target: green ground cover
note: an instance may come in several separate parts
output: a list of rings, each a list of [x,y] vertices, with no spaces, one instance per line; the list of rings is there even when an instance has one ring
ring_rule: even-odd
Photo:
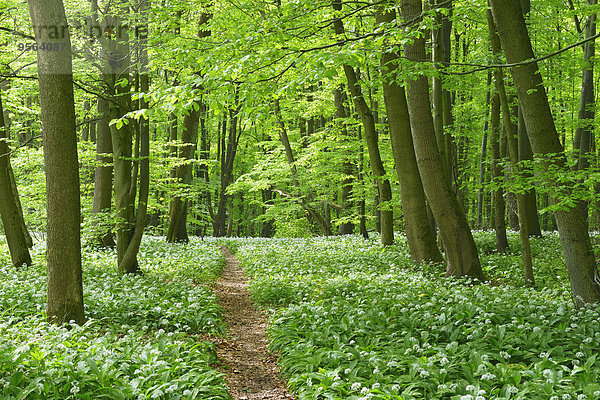
[[[494,233],[475,232],[484,268],[491,280],[491,284],[443,279],[443,269],[437,266],[415,266],[410,264],[407,247],[402,244],[383,249],[375,239],[367,241],[357,237],[297,239],[239,239],[230,241],[251,280],[249,287],[256,302],[273,312],[270,332],[271,348],[281,353],[280,364],[293,390],[303,399],[454,399],[458,400],[523,399],[579,400],[600,398],[600,362],[597,358],[600,340],[600,313],[596,310],[575,310],[570,298],[557,235],[550,234],[532,241],[538,287],[523,288],[517,235],[510,236],[511,251],[506,255],[493,254]]]
[[[89,320],[84,326],[56,327],[45,322],[45,281],[44,244],[37,244],[33,251],[34,263],[32,267],[16,271],[11,268],[5,243],[0,244],[0,370],[0,399],[230,399],[221,376],[215,369],[218,360],[212,343],[205,339],[206,335],[221,335],[224,329],[215,296],[207,284],[217,278],[224,264],[224,259],[216,242],[194,239],[187,245],[167,245],[161,237],[147,237],[144,241],[138,257],[144,274],[140,276],[123,276],[116,272],[116,256],[113,251],[83,250],[84,299]]]

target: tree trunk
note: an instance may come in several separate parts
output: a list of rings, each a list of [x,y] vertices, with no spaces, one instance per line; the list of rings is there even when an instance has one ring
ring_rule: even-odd
[[[430,107],[428,82],[425,76],[421,75],[408,82],[407,100],[412,130],[413,142],[423,186],[438,225],[446,253],[447,267],[446,276],[470,276],[481,280],[485,279],[480,263],[476,246],[465,215],[445,175],[437,146],[433,120]],[[401,7],[404,21],[411,21],[412,30],[417,28],[421,19],[422,5],[420,0],[401,0]],[[410,60],[425,60],[425,39],[420,35],[411,43],[405,44],[404,48],[405,56]]]
[[[201,100],[197,99],[193,104],[187,115],[184,118],[182,136],[182,145],[179,151],[179,158],[182,160],[176,168],[174,176],[175,182],[186,187],[190,185],[192,177],[192,167],[191,163],[195,156],[198,135],[198,131],[200,116],[204,110],[204,106]],[[182,242],[189,242],[187,230],[187,216],[188,200],[186,196],[176,196],[171,199],[169,218],[169,225],[166,237],[167,243]]]
[[[39,84],[46,179],[47,201],[47,316],[50,321],[60,324],[72,320],[80,324],[85,320],[83,297],[80,231],[80,196],[78,166],[76,125],[75,116],[70,36],[62,0],[28,0],[29,10],[33,26],[51,26],[66,34],[58,39],[51,34],[52,30],[35,30],[37,45],[40,50],[42,43],[54,45],[59,51],[37,51],[38,79]]]
[[[453,139],[450,130],[454,123],[452,111],[453,103],[453,97],[451,92],[442,85],[442,101],[443,113],[444,135],[445,153],[448,178],[452,184],[454,175],[453,170],[456,166],[454,154],[455,154]],[[451,39],[453,4],[453,0],[437,0],[438,6],[447,10],[441,17],[441,42],[442,61],[445,66],[449,65],[451,58]],[[458,188],[455,189],[456,193],[459,192]]]
[[[359,201],[359,213],[360,217],[359,224],[359,231],[361,235],[364,239],[369,239],[368,231],[366,225],[366,201],[364,192]],[[358,140],[360,148],[359,152],[358,171],[358,178],[359,182],[364,182],[364,177],[363,173],[364,165],[364,148],[362,134],[362,127],[359,125],[357,128],[357,132]]]
[[[583,45],[585,63],[582,72],[582,85],[579,110],[578,115],[579,124],[575,132],[574,144],[573,145],[578,157],[577,169],[581,171],[589,168],[591,159],[593,153],[591,149],[594,138],[595,99],[594,86],[594,71],[595,41],[591,40]],[[585,34],[586,38],[593,37],[596,33],[596,14],[588,15]],[[587,223],[588,211],[588,201],[580,201],[586,216]],[[595,6],[598,2],[595,0],[588,0],[589,6]]]
[[[499,96],[496,92],[492,97],[490,119],[491,142],[492,164],[492,178],[497,187],[493,194],[494,210],[494,224],[496,243],[496,250],[500,253],[504,253],[509,249],[506,231],[505,213],[506,209],[504,197],[504,189],[499,185],[500,181],[504,176],[501,165],[501,159],[504,155],[504,151],[500,152],[500,150],[505,148],[504,140],[500,140],[500,101]]]
[[[485,120],[483,128],[483,135],[481,147],[480,169],[479,178],[479,185],[477,203],[477,226],[480,230],[483,228],[484,200],[484,191],[486,166],[487,156],[489,119],[488,121],[489,112],[488,107],[491,101],[491,94],[489,89],[486,94],[486,109]],[[491,81],[491,74],[488,70],[487,85],[489,88]]]
[[[539,219],[539,215],[537,205],[537,196],[535,188],[532,189],[524,193],[525,200],[527,224],[529,233],[529,236],[541,237],[542,235]],[[533,161],[533,154],[527,133],[526,127],[523,118],[521,107],[519,107],[518,115],[519,115],[518,129],[519,145],[518,144],[519,161]],[[531,174],[522,172],[522,175],[527,178],[531,177]]]
[[[239,106],[237,104],[237,93],[235,99],[236,109],[229,109],[229,134],[227,135],[227,122],[223,123],[224,127],[221,145],[221,184],[219,192],[219,199],[217,211],[215,218],[215,228],[214,232],[215,236],[222,237],[227,235],[227,209],[229,198],[226,191],[232,177],[234,162],[241,132],[238,135],[237,126]],[[228,136],[226,142],[224,137]]]
[[[130,238],[118,266],[119,271],[123,273],[139,273],[139,267],[137,261],[137,256],[146,224],[147,212],[147,206],[149,194],[150,168],[149,170],[149,138],[150,134],[149,121],[147,117],[143,116],[139,120],[139,135],[136,141],[136,154],[139,145],[139,152],[135,158],[139,160],[139,192],[138,205],[133,219],[134,223],[130,234]],[[149,90],[149,84],[147,42],[147,37],[143,33],[138,36],[139,49],[139,71],[140,92],[145,95]],[[130,193],[133,193],[131,204],[133,207],[133,199],[135,197],[137,182],[135,170],[131,180]],[[149,7],[149,0],[142,0],[140,3],[140,13],[143,19]],[[139,103],[139,109],[148,109],[148,104],[146,99],[142,96]],[[147,26],[140,32],[147,32]]]
[[[360,84],[355,69],[349,65],[343,65],[343,67],[355,108],[359,115],[365,131],[364,135],[366,140],[370,163],[377,184],[380,201],[384,206],[380,206],[381,218],[381,243],[384,245],[390,245],[394,242],[393,221],[393,212],[391,208],[392,193],[390,183],[385,177],[385,170],[380,155],[377,134],[375,127],[375,122],[372,111],[367,104],[362,93]],[[344,27],[341,19],[336,19],[333,24],[336,35],[344,35]],[[333,0],[332,4],[335,11],[341,11],[342,7],[341,0]]]
[[[387,113],[391,144],[397,173],[400,185],[401,201],[405,222],[406,234],[412,260],[417,263],[428,262],[442,262],[443,259],[436,243],[436,234],[429,224],[427,212],[425,193],[423,189],[413,145],[407,102],[404,88],[397,84],[393,77],[398,74],[398,56],[389,52],[383,52],[381,60],[381,70],[384,77],[383,84],[384,99]],[[395,18],[395,12],[385,12],[379,11],[376,15],[377,23],[392,22]],[[390,78],[385,78],[388,73]]]
[[[110,112],[108,100],[98,97],[98,113],[101,117],[97,124],[96,159],[98,163],[95,172],[95,178],[93,204],[92,213],[98,223],[110,213],[112,202],[113,164],[112,152],[113,153],[111,134],[109,125],[110,119],[109,112]],[[95,242],[103,247],[114,247],[115,243],[110,227],[106,227],[103,232],[96,236]]]
[[[89,100],[84,100],[83,108],[84,110],[84,115],[82,123],[83,123],[81,138],[82,141],[85,142],[90,140],[90,122],[86,121],[89,120],[90,108],[90,104]]]
[[[290,167],[293,185],[297,188],[299,188],[300,184],[297,171],[295,164],[295,158],[291,146],[281,111],[279,100],[277,98],[272,105],[273,112],[277,120],[280,139],[285,151],[287,161]],[[315,222],[321,229],[324,235],[328,236],[332,235],[331,230],[324,217],[318,213],[310,203],[304,196],[298,196],[297,198],[300,205],[301,205],[309,219]]]
[[[448,103],[444,101],[444,91],[441,73],[437,73],[432,79],[432,109],[435,133],[443,169],[450,182],[451,182],[451,172],[450,155],[447,151],[446,135],[450,133],[445,132],[444,116],[445,106],[449,107]],[[432,60],[436,65],[438,71],[442,68],[441,64],[446,60],[446,52],[444,44],[444,37],[446,36],[444,20],[448,18],[440,12],[435,13],[435,28],[431,30],[432,52],[431,51]],[[435,8],[435,0],[430,0],[430,8]]]
[[[8,137],[7,138],[4,122],[4,115],[2,103],[2,99],[0,96],[0,216],[6,237],[12,263],[16,267],[20,267],[24,265],[31,266],[31,260],[29,249],[33,244],[26,227],[21,206],[16,187],[13,183],[14,177],[10,162],[10,150],[7,143]]]
[[[537,63],[529,63],[511,68],[532,148],[535,153],[543,155],[553,154],[558,155],[547,161],[548,166],[560,170],[566,168],[566,160],[556,129]],[[588,232],[587,233],[583,207],[579,205],[572,208],[560,210],[554,212],[571,284],[572,292],[576,305],[579,306],[600,301],[600,280]],[[535,58],[521,9],[519,0],[490,0],[493,14],[501,41],[508,63],[517,63]],[[556,204],[558,199],[552,198],[551,203]]]
[[[342,172],[344,176],[342,181],[341,196],[341,218],[350,218],[352,205],[350,200],[352,196],[354,166],[348,155],[344,155],[344,160],[342,166]],[[350,116],[345,104],[347,99],[343,86],[334,90],[334,101],[336,109],[335,116],[343,141],[349,141],[346,125],[346,119]],[[354,222],[345,220],[339,225],[339,235],[346,235],[354,233]]]
[[[504,74],[501,68],[494,69],[494,77],[496,89],[499,95],[503,118],[503,123],[506,136],[513,173],[520,175],[521,169],[519,165],[518,142],[518,138],[515,131],[516,126],[511,122],[511,113],[507,96],[504,84]],[[519,222],[519,228],[525,284],[529,286],[534,286],[534,280],[531,251],[529,239],[527,211],[526,206],[526,196],[522,193],[516,193]],[[490,10],[487,10],[487,16],[490,35],[491,48],[494,55],[498,57],[501,51],[501,48],[495,24]]]
[[[135,229],[135,200],[137,192],[137,179],[138,173],[137,164],[132,164],[133,154],[132,148],[133,144],[134,122],[130,120],[121,118],[132,109],[131,91],[129,31],[125,29],[119,29],[118,34],[111,37],[98,37],[104,53],[111,56],[103,59],[103,79],[109,93],[109,120],[120,120],[110,126],[113,150],[115,210],[118,219],[116,232],[117,264],[120,272],[138,272],[137,262],[134,257],[133,263],[123,270],[123,261]],[[92,0],[92,13],[99,25],[99,11],[97,1]],[[109,9],[104,17],[112,19],[112,24],[119,24],[123,22],[116,16],[111,14],[113,10]],[[120,0],[114,6],[119,11],[124,13],[129,11],[128,7]]]

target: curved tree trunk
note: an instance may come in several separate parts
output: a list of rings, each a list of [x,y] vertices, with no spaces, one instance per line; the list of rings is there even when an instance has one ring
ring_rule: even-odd
[[[137,209],[134,213],[134,201],[137,190],[137,174],[138,166],[134,166],[133,173],[130,177],[129,199],[130,203],[129,207],[131,215],[131,230],[128,234],[129,240],[123,243],[121,256],[119,260],[118,270],[123,273],[136,273],[140,272],[137,260],[137,256],[146,224],[149,192],[150,171],[149,166],[149,136],[150,130],[148,117],[142,116],[137,127],[138,132],[135,146],[136,152],[135,157],[139,166],[139,193]],[[141,93],[148,93],[149,85],[147,42],[147,37],[143,33],[138,36],[139,65],[138,67],[139,89]],[[149,7],[149,0],[141,0],[139,12],[143,18]],[[139,102],[139,109],[148,109],[148,104],[143,95]],[[140,32],[148,32],[147,26]],[[119,250],[119,242],[116,246]]]
[[[381,243],[384,245],[390,245],[394,242],[393,221],[393,213],[391,206],[392,195],[390,182],[385,177],[385,170],[381,158],[379,150],[378,137],[375,127],[375,120],[372,111],[367,104],[362,93],[360,84],[355,69],[349,65],[343,65],[343,67],[355,108],[359,115],[364,129],[364,135],[366,140],[370,163],[378,188],[379,200],[385,205],[380,209],[381,215]],[[344,35],[344,27],[341,19],[336,19],[333,24],[336,35]],[[341,0],[333,0],[332,4],[334,10],[341,11],[342,7]]]
[[[573,148],[577,153],[578,158],[577,169],[581,171],[589,168],[593,153],[592,149],[594,138],[595,99],[594,84],[594,71],[595,41],[591,40],[583,45],[585,63],[582,72],[582,85],[579,110],[578,115],[579,124],[575,132]],[[593,37],[596,33],[596,14],[588,15],[585,33],[586,38]],[[580,201],[583,207],[587,219],[588,213],[588,201]],[[588,0],[588,4],[592,6],[597,5],[597,0]]]
[[[436,244],[436,235],[428,221],[425,193],[423,189],[413,145],[408,108],[404,88],[398,85],[394,79],[386,79],[384,75],[388,74],[392,77],[398,73],[398,56],[392,53],[384,52],[381,59],[381,69],[384,76],[383,83],[384,100],[387,112],[391,144],[400,187],[402,208],[406,226],[406,234],[412,260],[419,263],[424,262],[442,262],[443,258]],[[378,23],[391,22],[395,19],[395,12],[377,12],[376,17]]]
[[[485,279],[480,263],[476,246],[465,215],[445,175],[436,141],[434,125],[429,98],[429,89],[427,79],[423,74],[408,82],[407,98],[416,157],[424,189],[440,231],[446,254],[447,267],[446,276],[468,276],[479,279]],[[421,0],[401,0],[401,7],[403,19],[411,22],[411,26],[417,27],[421,20],[422,4]],[[425,60],[425,39],[421,35],[411,42],[404,45],[405,56],[411,60]]]
[[[37,58],[42,123],[47,196],[47,316],[50,321],[61,324],[73,320],[77,323],[83,323],[85,318],[83,300],[80,232],[80,196],[75,113],[74,101],[70,35],[60,38],[51,37],[50,30],[36,30],[36,41],[39,49],[42,43],[53,43],[62,50],[49,52],[38,49]],[[33,26],[54,26],[62,32],[69,32],[62,0],[28,0],[29,10]]]
[[[285,123],[281,111],[279,100],[277,98],[271,106],[276,118],[279,132],[280,140],[284,148],[288,164],[289,164],[292,177],[292,182],[295,187],[299,188],[300,184],[296,167],[294,154],[289,139]],[[297,199],[298,203],[302,206],[308,218],[316,223],[321,229],[324,235],[328,236],[332,235],[330,227],[323,216],[312,206],[305,196],[295,196],[285,193],[286,196]],[[283,192],[279,191],[280,194],[284,194]]]
[[[480,186],[478,190],[477,203],[477,229],[483,229],[484,225],[487,227],[487,222],[484,224],[485,204],[485,196],[486,172],[488,153],[487,155],[489,134],[489,106],[491,103],[491,90],[488,90],[486,94],[485,117],[483,128],[483,134],[481,148],[481,153],[479,175],[478,181]],[[491,83],[491,72],[488,71],[487,82],[487,86],[489,87]]]
[[[31,260],[29,249],[32,245],[32,241],[25,224],[22,209],[16,188],[13,182],[14,178],[10,162],[10,150],[8,146],[5,126],[4,121],[4,114],[2,104],[2,99],[0,96],[0,216],[6,237],[12,263],[16,267],[20,267],[24,265],[31,266]]]
[[[566,160],[553,119],[546,93],[537,63],[529,63],[511,68],[512,73],[532,148],[535,153],[543,155],[553,154],[558,155],[547,161],[549,166],[558,169],[566,169]],[[586,226],[584,210],[581,204],[569,209],[554,212],[571,284],[572,294],[578,307],[600,301],[600,280],[588,232]],[[519,0],[490,0],[493,15],[508,63],[517,63],[535,58],[521,9]],[[558,199],[551,199],[551,204],[556,204]]]
[[[241,131],[238,134],[238,113],[240,109],[238,102],[237,92],[236,91],[235,100],[236,109],[229,109],[229,133],[227,134],[227,123],[223,122],[223,135],[221,145],[221,183],[219,191],[219,200],[214,222],[214,235],[218,237],[222,237],[227,235],[227,224],[228,220],[227,213],[230,196],[226,193],[228,185],[230,184],[233,172],[234,162],[237,152]],[[224,137],[227,136],[227,142]]]

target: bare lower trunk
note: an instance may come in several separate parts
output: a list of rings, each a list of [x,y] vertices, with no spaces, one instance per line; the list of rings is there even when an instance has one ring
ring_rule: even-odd
[[[384,78],[383,85],[384,97],[390,132],[390,137],[396,170],[400,184],[401,200],[406,227],[406,234],[412,260],[419,263],[424,262],[441,262],[443,259],[436,243],[436,236],[428,221],[425,193],[423,189],[413,145],[408,108],[404,88],[398,85],[394,80]],[[398,73],[398,56],[392,53],[383,52],[381,62],[382,74],[389,74],[393,76]],[[395,18],[395,13],[381,13],[377,14],[377,22],[392,22]]]
[[[479,185],[477,201],[477,228],[482,229],[484,225],[484,203],[485,193],[484,188],[486,181],[486,170],[488,141],[489,121],[488,119],[489,115],[489,109],[487,108],[491,102],[491,93],[489,89],[486,94],[486,109],[485,120],[483,128],[483,136],[481,146],[481,151],[479,179]],[[491,73],[488,71],[487,86],[489,87],[491,80]]]
[[[83,299],[80,230],[80,198],[76,131],[70,37],[55,38],[45,33],[52,31],[36,30],[36,41],[40,50],[42,44],[53,45],[61,50],[54,52],[38,50],[38,70],[46,179],[47,201],[47,316],[50,321],[61,324],[71,320],[81,324],[85,319]],[[62,0],[29,0],[28,4],[33,26],[52,26],[63,32],[69,32]]]
[[[446,276],[469,276],[480,279],[485,278],[481,268],[477,251],[466,217],[445,175],[436,142],[434,126],[428,94],[429,92],[427,78],[422,75],[408,82],[407,99],[410,116],[413,140],[418,165],[425,192],[429,201],[440,232],[446,253],[447,267]],[[404,20],[414,22],[413,27],[418,25],[421,18],[422,6],[420,0],[401,0],[401,8]],[[405,56],[411,60],[425,60],[425,39],[421,36],[404,45]]]
[[[351,203],[352,191],[354,180],[353,174],[354,170],[354,166],[349,156],[345,156],[345,159],[342,165],[342,172],[344,176],[342,183],[341,194],[341,217],[346,219],[351,217]],[[348,131],[345,124],[345,119],[349,117],[346,105],[347,97],[343,86],[334,91],[334,100],[336,108],[336,112],[335,116],[344,141],[348,141]],[[345,220],[339,225],[339,234],[342,235],[352,234],[354,230],[354,222]]]
[[[541,237],[542,235],[539,219],[539,215],[537,205],[537,196],[535,188],[533,188],[524,193],[526,210],[527,223],[529,236]],[[519,144],[518,149],[519,157],[519,161],[533,161],[533,154],[522,115],[521,107],[518,108],[519,119],[518,128]],[[522,171],[522,175],[526,178],[531,177],[531,174]]]
[[[504,154],[504,151],[500,152],[505,149],[505,140],[500,140],[500,101],[499,96],[496,92],[492,97],[490,122],[491,138],[492,168],[492,178],[497,186],[493,196],[494,208],[494,224],[496,243],[496,250],[501,253],[505,253],[508,248],[508,244],[506,230],[505,214],[506,208],[504,197],[504,190],[499,184],[499,179],[504,176],[502,169],[500,160]]]
[[[142,116],[139,120],[139,133],[136,139],[136,153],[139,145],[139,154],[135,154],[137,159],[139,156],[139,188],[138,205],[134,215],[132,228],[130,236],[118,266],[119,271],[123,273],[135,273],[139,272],[139,268],[137,260],[137,256],[146,224],[147,212],[147,206],[149,194],[150,169],[149,166],[149,141],[150,132],[149,121],[147,117]],[[148,93],[149,87],[149,76],[146,70],[148,66],[147,37],[139,37],[139,66],[138,75],[141,93]],[[131,180],[130,193],[134,193],[130,199],[132,207],[137,186],[135,170]],[[140,11],[143,17],[149,6],[149,0],[142,0],[140,3]],[[148,104],[143,96],[139,103],[139,108],[143,110],[148,108]]]
[[[287,161],[290,167],[293,185],[297,188],[301,187],[295,163],[295,157],[289,139],[285,123],[282,116],[279,101],[278,99],[273,102],[273,111],[277,120],[277,124],[279,129],[279,136],[285,152]],[[304,210],[309,220],[312,221],[318,225],[322,231],[324,235],[328,236],[332,234],[331,230],[325,219],[314,207],[310,202],[310,197],[300,196],[289,196],[297,199],[297,200]]]
[[[25,224],[22,209],[16,188],[13,183],[14,177],[10,162],[10,150],[7,143],[7,138],[4,121],[4,116],[1,96],[0,98],[0,216],[6,237],[12,263],[16,267],[20,267],[24,265],[31,266],[31,260],[29,248],[33,245]]]
[[[174,178],[176,183],[188,186],[190,185],[192,176],[192,169],[191,160],[194,159],[198,135],[198,130],[200,115],[204,110],[204,106],[199,99],[184,118],[182,137],[182,146],[180,149],[179,158],[184,162],[175,168]],[[189,240],[187,230],[187,218],[188,198],[185,196],[176,196],[171,199],[169,218],[169,225],[166,237],[166,241],[170,243],[177,242],[186,242]]]
[[[559,170],[566,168],[566,162],[553,119],[537,62],[511,68],[532,148],[535,153],[544,155],[553,154],[557,155],[547,162],[549,167]],[[554,214],[558,228],[575,303],[579,306],[600,301],[600,280],[586,225],[583,207],[579,205],[572,208],[556,211]],[[517,63],[535,58],[521,9],[519,0],[491,0],[492,10],[502,44],[508,63]],[[550,204],[556,204],[558,200],[553,198]]]
[[[101,117],[97,125],[96,158],[98,165],[95,171],[95,178],[93,204],[92,213],[98,219],[97,223],[102,223],[101,219],[107,219],[111,209],[112,201],[113,167],[113,161],[112,157],[113,149],[109,123],[110,121],[108,100],[98,97],[98,112]],[[101,246],[106,247],[114,247],[115,244],[111,229],[112,227],[107,226],[95,237],[95,242]]]
[[[366,140],[370,163],[373,174],[377,184],[380,201],[383,205],[379,208],[381,213],[381,243],[388,246],[394,242],[393,221],[393,213],[391,207],[392,194],[389,180],[385,178],[385,170],[380,156],[377,132],[375,126],[375,120],[372,111],[367,104],[362,93],[361,87],[356,72],[352,66],[344,64],[343,68],[348,84],[349,90],[352,95],[355,108],[360,117],[364,131],[364,135]],[[337,35],[344,35],[344,27],[341,19],[334,20],[334,29]],[[342,4],[340,0],[334,0],[332,3],[334,11],[342,11]]]
[[[502,108],[503,122],[504,130],[506,134],[512,169],[514,173],[520,174],[521,170],[519,163],[517,128],[511,121],[511,114],[508,100],[504,84],[504,72],[500,69],[495,69],[494,75],[495,86],[500,98],[500,103]],[[534,280],[531,251],[529,238],[527,208],[526,203],[526,196],[522,193],[516,193],[519,224],[519,228],[525,284],[529,286],[534,286]],[[488,10],[487,14],[492,52],[497,56],[501,53],[501,48],[495,25],[490,11]]]

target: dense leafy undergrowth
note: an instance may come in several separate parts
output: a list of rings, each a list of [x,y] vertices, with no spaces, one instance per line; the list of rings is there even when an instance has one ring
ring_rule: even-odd
[[[116,256],[113,251],[84,250],[84,296],[88,322],[83,326],[56,327],[45,322],[45,281],[44,246],[40,243],[33,251],[34,263],[32,267],[16,271],[10,267],[5,244],[0,245],[0,399],[229,399],[221,375],[213,369],[217,359],[212,343],[203,339],[205,335],[222,334],[223,326],[214,294],[206,284],[215,279],[224,266],[224,259],[215,241],[202,242],[195,239],[188,245],[164,244],[164,238],[151,237],[144,240],[138,259],[144,274],[139,276],[122,276],[115,271]]]
[[[277,240],[241,239],[229,241],[251,278],[250,289],[255,300],[264,307],[275,309],[270,330],[271,348],[281,353],[280,364],[292,389],[303,399],[445,399],[468,400],[507,399],[600,400],[600,362],[597,358],[600,340],[600,313],[596,310],[574,311],[555,233],[532,241],[538,285],[535,289],[523,288],[517,236],[510,236],[512,251],[505,255],[493,254],[493,233],[477,232],[476,237],[481,253],[481,260],[492,284],[442,279],[443,271],[437,266],[410,266],[407,247],[402,244],[383,249],[376,241],[366,241],[357,237]]]

